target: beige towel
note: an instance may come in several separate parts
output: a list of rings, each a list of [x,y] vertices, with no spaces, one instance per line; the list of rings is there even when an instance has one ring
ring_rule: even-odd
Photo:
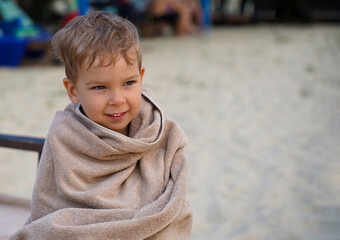
[[[150,90],[144,89],[140,112],[131,123],[129,133],[130,138],[107,129],[91,121],[80,112],[79,105],[70,104],[64,111],[57,112],[47,136],[38,172],[33,194],[31,214],[25,226],[9,239],[83,239],[99,240],[110,239],[190,239],[192,216],[189,205],[186,201],[186,190],[188,170],[188,166],[183,149],[186,144],[186,137],[178,125],[165,116]]]

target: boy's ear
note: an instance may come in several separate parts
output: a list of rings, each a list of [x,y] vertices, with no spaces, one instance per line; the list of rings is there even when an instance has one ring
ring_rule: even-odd
[[[79,98],[78,98],[76,89],[74,84],[70,79],[66,78],[64,78],[63,81],[64,86],[67,92],[68,96],[70,100],[73,104],[77,104],[79,102]]]
[[[145,72],[145,67],[141,67],[140,74],[141,78],[141,82],[142,84],[144,74]]]

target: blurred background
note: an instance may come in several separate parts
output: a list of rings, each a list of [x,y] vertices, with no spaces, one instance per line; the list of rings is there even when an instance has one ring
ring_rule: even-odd
[[[48,59],[49,40],[53,34],[75,16],[85,14],[89,11],[96,10],[102,10],[117,14],[130,20],[136,25],[142,38],[165,36],[180,36],[197,35],[213,27],[257,24],[265,22],[269,24],[279,23],[292,24],[308,24],[324,22],[340,23],[340,3],[336,0],[327,0],[323,1],[313,0],[137,0],[5,0],[0,0],[0,49],[1,53],[0,66],[18,66],[23,60],[32,59],[30,60],[43,59],[49,63],[52,59]]]
[[[227,0],[223,1],[203,0],[151,0],[147,1],[127,0],[88,1],[66,0],[0,0],[0,133],[44,138],[47,133],[55,112],[64,109],[69,102],[62,84],[64,73],[63,65],[51,55],[49,42],[54,33],[74,17],[95,10],[109,11],[127,18],[136,24],[141,36],[143,63],[146,69],[144,85],[152,89],[169,115],[181,125],[190,140],[186,150],[190,168],[188,198],[194,213],[192,240],[219,239],[252,240],[277,239],[336,240],[340,239],[340,55],[340,0]],[[30,199],[35,178],[38,157],[36,153],[0,148],[0,191]]]

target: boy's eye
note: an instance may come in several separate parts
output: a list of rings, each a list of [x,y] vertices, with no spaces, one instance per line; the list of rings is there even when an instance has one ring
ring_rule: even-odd
[[[125,86],[129,86],[134,84],[136,82],[134,81],[128,81],[124,83]]]
[[[100,90],[107,88],[104,86],[96,86],[91,89]]]

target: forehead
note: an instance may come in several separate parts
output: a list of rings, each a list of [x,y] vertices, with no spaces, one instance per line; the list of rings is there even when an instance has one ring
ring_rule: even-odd
[[[114,64],[109,64],[98,66],[99,62],[99,59],[95,59],[93,66],[86,68],[82,68],[78,73],[77,82],[87,83],[95,80],[100,82],[101,81],[110,81],[114,79],[117,80],[121,80],[132,77],[139,76],[140,72],[137,62],[137,60],[133,60],[132,64],[127,64],[126,60],[121,55]]]
[[[92,56],[88,56],[85,60],[81,67],[83,69],[97,68],[109,66],[113,66],[114,67],[117,63],[122,61],[126,63],[129,66],[139,65],[140,58],[138,57],[139,53],[139,48],[136,46],[129,48],[126,52],[120,53],[118,52],[115,54],[111,52],[107,52],[100,54]]]
[[[79,74],[83,73],[83,74],[92,72],[93,73],[103,73],[109,70],[110,71],[114,71],[118,74],[122,74],[130,72],[139,72],[138,64],[137,60],[134,59],[130,61],[130,63],[127,62],[124,57],[120,56],[116,56],[118,58],[113,61],[110,59],[104,59],[96,58],[93,63],[90,67],[86,67],[89,65],[86,65],[82,67]]]

